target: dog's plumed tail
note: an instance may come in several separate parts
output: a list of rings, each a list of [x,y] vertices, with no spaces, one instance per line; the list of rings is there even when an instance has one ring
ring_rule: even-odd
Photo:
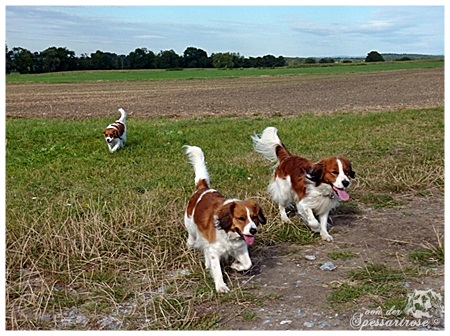
[[[199,182],[203,180],[209,185],[209,174],[206,167],[204,155],[203,151],[200,147],[194,146],[184,145],[186,146],[182,146],[186,149],[186,153],[188,156],[189,160],[192,165],[194,169],[195,177],[195,183],[197,186]]]
[[[267,127],[263,132],[259,138],[256,134],[251,137],[253,141],[254,150],[259,153],[263,155],[266,159],[272,162],[282,161],[285,157],[291,155],[279,138],[277,134],[278,130],[274,127]]]
[[[125,123],[126,117],[126,113],[124,109],[123,108],[119,108],[118,110],[121,114],[120,120],[119,118],[118,120],[119,122],[124,123]]]

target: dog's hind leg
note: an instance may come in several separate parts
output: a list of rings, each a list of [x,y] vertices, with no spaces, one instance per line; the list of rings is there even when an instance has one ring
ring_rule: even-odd
[[[280,214],[282,222],[292,222],[289,218],[286,212],[286,208],[283,206],[279,205]]]
[[[209,250],[209,248],[205,248],[203,251],[204,253],[205,263],[205,267],[206,269],[210,269],[211,267],[211,260]]]

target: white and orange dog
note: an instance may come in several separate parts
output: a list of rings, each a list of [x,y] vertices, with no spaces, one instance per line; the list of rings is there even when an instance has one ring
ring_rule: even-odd
[[[286,207],[295,203],[298,213],[314,232],[319,232],[323,240],[331,242],[333,238],[327,231],[329,212],[342,201],[347,201],[349,196],[346,190],[350,185],[350,178],[355,178],[355,173],[352,169],[350,161],[344,157],[328,157],[316,162],[291,154],[281,141],[277,134],[278,130],[274,127],[267,127],[260,136],[254,135],[252,138],[255,151],[262,154],[265,158],[277,164],[272,178],[267,190],[273,200],[278,204],[282,221],[291,222],[286,213]]]
[[[234,270],[243,271],[250,269],[252,264],[248,251],[248,245],[253,245],[258,229],[258,224],[266,224],[266,219],[261,208],[255,201],[249,200],[228,199],[216,190],[209,187],[209,175],[205,163],[203,151],[197,146],[184,146],[195,173],[195,192],[191,197],[187,206],[184,217],[184,223],[188,232],[187,245],[190,248],[194,247],[203,250],[205,259],[205,267],[209,269],[215,284],[216,291],[222,293],[228,293],[230,288],[224,283],[220,262],[221,258],[230,255],[235,259],[231,266]]]
[[[103,132],[104,137],[106,141],[110,152],[112,153],[121,148],[124,147],[126,140],[126,124],[125,126],[126,113],[123,108],[119,108],[119,112],[121,113],[121,117],[113,123],[107,126]]]

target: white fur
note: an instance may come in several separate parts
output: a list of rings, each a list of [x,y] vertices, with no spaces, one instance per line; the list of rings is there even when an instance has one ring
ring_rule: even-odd
[[[278,130],[274,127],[267,127],[263,132],[259,138],[256,134],[251,137],[253,141],[254,149],[257,152],[261,154],[268,160],[272,162],[278,162],[278,160],[275,149],[277,145],[281,145],[281,141],[277,134]]]
[[[271,197],[279,206],[281,218],[283,222],[290,222],[285,209],[290,203],[295,203],[297,208],[298,213],[302,218],[314,232],[319,232],[323,240],[329,241],[333,241],[332,236],[328,233],[327,228],[328,216],[330,211],[339,204],[339,198],[335,196],[334,192],[330,186],[326,184],[322,184],[317,187],[313,184],[308,185],[306,195],[303,199],[299,200],[291,185],[290,176],[285,179],[277,178],[269,184],[268,191]],[[315,218],[314,214],[318,215],[319,221]]]
[[[238,271],[244,271],[250,269],[252,265],[246,242],[242,239],[238,233],[229,231],[228,233],[221,229],[216,229],[216,240],[212,243],[205,239],[194,221],[194,216],[196,209],[194,208],[192,216],[188,216],[186,211],[184,217],[184,223],[188,233],[187,244],[188,248],[195,248],[203,250],[205,261],[205,267],[210,270],[211,275],[214,281],[216,291],[220,293],[228,293],[230,290],[224,281],[220,264],[220,259],[230,255],[235,259],[231,267]],[[209,175],[205,163],[203,151],[198,147],[185,145],[186,152],[194,169],[195,175],[195,183],[202,179],[204,179],[209,182]],[[247,214],[249,222],[243,230],[243,234],[250,234],[250,228],[256,228],[256,224],[251,220],[249,211],[247,208]],[[217,191],[214,189],[208,189],[201,194],[197,201],[197,205],[202,198],[207,193]],[[237,201],[237,199],[229,199],[224,202],[224,205],[231,202]]]
[[[209,184],[210,182],[209,178],[209,174],[206,167],[203,151],[200,147],[194,146],[185,145],[184,148],[186,148],[186,153],[188,156],[190,162],[194,168],[195,180],[196,185],[202,178]]]
[[[184,223],[188,233],[187,245],[190,249],[192,247],[203,250],[205,261],[205,268],[210,270],[211,275],[214,281],[216,291],[222,293],[228,293],[230,290],[224,281],[220,264],[220,260],[230,255],[235,259],[231,267],[238,271],[244,271],[250,269],[252,264],[248,251],[247,243],[235,232],[231,232],[227,233],[223,230],[216,230],[216,241],[210,244],[202,235],[192,217],[189,217],[185,212]]]
[[[345,174],[343,170],[343,166],[341,160],[339,159],[337,159],[338,166],[339,168],[339,172],[338,176],[333,184],[334,184],[334,186],[340,189],[348,188],[350,185],[350,181],[348,177]],[[345,181],[349,183],[345,186],[344,186],[343,182]]]
[[[115,122],[119,122],[123,123],[124,127],[124,131],[123,135],[119,138],[104,137],[107,143],[109,151],[112,153],[125,146],[127,131],[125,123],[126,117],[126,113],[124,109],[120,107],[118,111],[121,113],[121,117]],[[115,128],[117,131],[117,127],[113,123],[109,125],[108,124],[107,128]]]

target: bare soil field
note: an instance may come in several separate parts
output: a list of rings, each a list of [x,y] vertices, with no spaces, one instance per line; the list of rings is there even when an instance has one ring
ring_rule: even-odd
[[[444,68],[415,70],[319,76],[294,76],[200,80],[131,82],[104,82],[69,84],[6,84],[6,118],[58,118],[79,119],[97,117],[116,117],[118,107],[124,107],[129,114],[129,118],[229,116],[294,116],[305,113],[325,114],[339,112],[373,112],[385,110],[428,108],[444,105]],[[427,243],[436,244],[436,233],[433,228],[444,234],[444,196],[437,194],[429,197],[401,196],[402,205],[382,209],[362,208],[362,214],[336,215],[330,232],[336,241],[332,243],[323,242],[306,246],[289,244],[273,247],[255,247],[250,250],[254,266],[248,274],[228,272],[230,277],[241,284],[244,289],[257,295],[274,295],[259,305],[222,305],[223,317],[218,329],[253,330],[340,330],[358,329],[358,325],[350,324],[354,315],[367,312],[369,301],[360,300],[350,309],[337,311],[330,308],[327,298],[333,288],[348,281],[347,271],[357,268],[363,269],[369,263],[383,263],[399,270],[409,266],[408,253]],[[403,284],[409,291],[429,289],[444,293],[444,265],[429,269],[420,279]],[[348,260],[330,260],[328,252],[339,248],[352,251],[358,257]],[[436,317],[433,324],[423,329],[444,329],[444,322],[441,317]],[[319,266],[328,261],[332,261],[336,267],[333,271],[321,270]],[[375,330],[412,328],[376,327]],[[217,308],[204,306],[205,313]],[[370,297],[370,303],[377,302],[378,297]],[[364,318],[368,321],[376,317],[370,315]]]
[[[288,115],[296,115],[304,113],[329,113],[343,111],[375,111],[405,108],[422,108],[433,107],[444,104],[444,68],[418,70],[405,70],[382,72],[316,76],[312,75],[219,79],[170,81],[77,83],[75,84],[6,84],[6,116],[10,118],[65,118],[116,117],[118,107],[123,107],[128,113],[130,118],[148,118],[160,116],[172,117],[213,116],[259,116],[264,117]]]

